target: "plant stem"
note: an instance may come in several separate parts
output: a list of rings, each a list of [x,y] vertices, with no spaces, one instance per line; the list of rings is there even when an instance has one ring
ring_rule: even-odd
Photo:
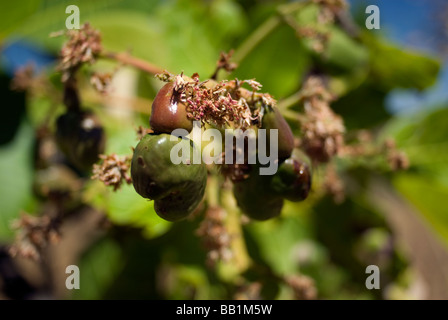
[[[242,44],[235,52],[232,59],[235,63],[240,64],[253,49],[264,39],[281,23],[281,18],[277,15],[271,17],[261,24]]]
[[[122,63],[126,65],[129,65],[151,74],[156,74],[164,72],[165,70],[144,60],[134,57],[127,53],[123,52],[115,53],[117,52],[104,51],[100,57],[117,61]]]
[[[259,26],[255,30],[241,45],[235,52],[231,60],[239,65],[247,56],[256,47],[274,30],[284,21],[283,17],[296,11],[302,8],[306,5],[310,3],[306,0],[278,6],[277,13],[266,20]]]
[[[231,237],[231,248],[233,255],[233,265],[236,275],[240,275],[250,267],[251,261],[244,240],[241,223],[239,211],[234,198],[232,192],[230,188],[224,188],[221,195],[222,205],[227,213],[227,228],[229,233]]]
[[[206,196],[207,203],[208,207],[215,207],[219,206],[219,190],[220,190],[218,182],[218,178],[214,173],[210,174],[207,181]]]
[[[295,122],[299,120],[301,115],[297,112],[292,110],[287,109],[282,111],[281,112],[281,113],[285,118]]]
[[[279,111],[283,112],[292,106],[296,104],[300,101],[301,98],[299,92],[297,92],[292,95],[279,101],[277,104],[277,109],[278,107]]]

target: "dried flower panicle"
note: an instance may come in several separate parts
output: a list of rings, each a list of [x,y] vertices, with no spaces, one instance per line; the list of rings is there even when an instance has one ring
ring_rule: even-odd
[[[26,92],[34,97],[46,97],[50,96],[52,97],[56,96],[51,83],[50,82],[44,72],[38,72],[35,65],[32,63],[28,63],[25,65],[20,67],[16,70],[12,79],[10,83],[10,89],[13,91],[22,92]]]
[[[311,49],[317,53],[324,54],[327,48],[330,38],[330,32],[321,27],[333,23],[334,23],[336,16],[340,15],[340,13],[345,11],[348,6],[346,0],[312,0],[312,2],[316,3],[319,7],[317,18],[316,25],[312,25],[308,24],[304,25],[298,23],[296,18],[292,15],[287,13],[283,13],[282,18],[286,24],[290,26],[295,32],[298,38],[304,38],[309,41]]]
[[[296,26],[295,29],[298,38],[305,38],[309,40],[311,48],[314,52],[319,53],[324,53],[327,47],[328,42],[330,38],[329,33],[318,30],[316,28],[308,26]]]
[[[90,82],[92,86],[93,86],[95,90],[102,94],[106,94],[109,88],[112,81],[113,75],[112,73],[101,73],[95,72],[91,75],[90,80]]]
[[[339,12],[343,10],[347,10],[348,4],[346,0],[313,0],[313,2],[319,5],[318,22],[320,24],[326,24],[334,22],[335,16]]]
[[[325,172],[325,176],[323,186],[324,191],[333,197],[333,201],[337,204],[342,203],[345,199],[345,186],[341,178],[338,174],[335,165],[331,162],[327,167]]]
[[[32,87],[35,74],[35,68],[33,64],[27,64],[16,71],[13,78],[11,82],[11,89],[15,91],[25,91],[31,88]]]
[[[107,186],[112,186],[114,191],[117,191],[121,186],[124,181],[129,185],[132,181],[130,176],[128,172],[130,168],[130,164],[131,156],[119,156],[115,154],[109,155],[99,155],[102,160],[101,164],[94,164],[93,168],[93,172],[92,179],[97,179],[101,181]]]
[[[248,137],[245,135],[244,140],[243,149],[237,144],[233,144],[231,152],[233,152],[232,159],[238,159],[242,156],[244,157],[242,163],[236,163],[239,161],[232,161],[229,163],[225,161],[226,157],[226,152],[222,152],[221,157],[220,173],[226,178],[230,179],[230,181],[235,182],[241,181],[248,178],[251,167],[248,162],[249,158],[248,144]]]
[[[207,266],[213,267],[219,261],[229,261],[232,256],[232,253],[230,247],[230,242],[231,238],[226,228],[225,223],[226,214],[225,210],[220,207],[209,207],[205,213],[205,217],[196,231],[196,235],[200,237],[204,246],[208,250],[207,257]]]
[[[217,62],[217,68],[226,70],[227,72],[231,72],[235,70],[237,68],[237,64],[233,62],[231,62],[231,58],[234,52],[235,51],[231,50],[227,53],[223,52],[220,53],[220,57],[218,61]]]
[[[223,127],[227,125],[231,122],[243,125],[250,121],[245,121],[250,116],[250,112],[249,107],[244,100],[238,100],[234,99],[225,87],[224,82],[219,83],[216,87],[212,88],[205,87],[204,83],[200,83],[198,77],[194,83],[190,83],[185,86],[184,95],[183,99],[187,105],[187,116],[191,119],[218,126]]]
[[[174,81],[174,80],[176,76],[172,74],[167,71],[164,71],[164,72],[156,74],[155,77],[156,78],[159,80],[163,82],[169,82]]]
[[[175,90],[180,98],[180,101],[186,105],[188,119],[199,121],[204,124],[209,124],[214,126],[223,127],[230,125],[235,128],[245,129],[252,125],[258,118],[259,109],[263,106],[273,106],[277,103],[269,94],[256,92],[262,88],[261,84],[253,79],[245,80],[240,80],[236,79],[230,81],[224,80],[217,83],[206,80],[201,82],[197,73],[192,76],[190,80],[186,80],[182,74],[174,76],[166,72],[155,76],[164,81],[173,81]],[[245,84],[251,88],[251,91],[241,87]]]
[[[379,156],[385,158],[391,170],[395,171],[408,169],[409,165],[410,165],[409,160],[405,152],[398,150],[394,139],[388,138],[380,145],[374,141],[371,133],[366,130],[361,130],[357,135],[357,139],[356,143],[346,144],[340,154],[343,157],[377,157]]]
[[[305,39],[309,41],[311,49],[315,52],[320,54],[324,53],[328,43],[331,34],[327,31],[321,29],[323,28],[316,28],[316,26],[308,25],[302,25],[297,22],[295,17],[289,14],[283,14],[282,17],[285,23],[289,26],[295,31],[296,35],[299,39]],[[322,6],[319,15],[318,20],[322,20],[321,16],[323,11],[324,11]],[[323,21],[318,24],[323,24],[328,23]],[[330,17],[325,19],[331,19]]]
[[[61,49],[60,56],[60,61],[57,69],[63,72],[62,78],[62,82],[66,82],[71,77],[73,72],[83,63],[94,63],[97,55],[101,52],[102,48],[101,41],[101,35],[99,31],[94,29],[86,22],[79,30],[69,30],[64,33],[68,38],[68,40]],[[62,34],[56,32],[53,36]]]
[[[295,299],[300,300],[312,300],[317,298],[317,290],[314,283],[313,279],[307,276],[303,275],[293,275],[284,277],[284,282],[292,289]]]
[[[231,63],[231,58],[234,52],[235,51],[231,50],[227,53],[223,52],[222,51],[216,65],[216,68],[213,74],[210,78],[216,80],[219,70],[223,69],[224,70],[230,73],[236,69],[238,65],[236,63],[232,62]]]
[[[407,156],[403,151],[397,150],[395,140],[391,139],[393,138],[389,138],[385,140],[383,148],[385,150],[388,163],[392,171],[403,170],[408,169],[410,164],[409,160]]]
[[[235,294],[234,295],[234,300],[262,300],[261,292],[262,286],[263,285],[259,282],[250,282],[252,283],[247,283],[238,288]]]
[[[17,229],[18,231],[15,241],[10,247],[9,252],[12,256],[22,256],[36,260],[40,259],[41,250],[50,243],[54,244],[58,242],[60,238],[60,235],[58,231],[58,224],[56,219],[53,219],[46,215],[40,216],[34,216],[24,213],[22,213],[20,218],[12,222],[12,228]]]
[[[344,145],[344,138],[345,128],[342,118],[338,115],[334,113],[330,106],[330,102],[334,99],[325,87],[322,78],[315,76],[310,76],[305,82],[300,94],[304,105],[305,114],[303,118],[299,119],[301,123],[301,128],[303,136],[301,140],[301,146],[314,162],[319,163],[325,163],[338,154],[342,149]]]
[[[138,141],[139,141],[146,135],[153,132],[153,130],[149,128],[146,128],[140,125],[136,130],[136,137]]]

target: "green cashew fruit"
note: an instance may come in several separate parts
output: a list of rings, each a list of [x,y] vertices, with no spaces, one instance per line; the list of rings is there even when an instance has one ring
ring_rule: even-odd
[[[90,171],[93,164],[99,160],[99,155],[103,153],[105,148],[105,137],[104,130],[96,116],[91,111],[85,110],[80,110],[74,111],[70,110],[57,118],[56,123],[56,131],[55,135],[56,143],[72,165],[81,171]]]
[[[273,192],[270,187],[270,183],[272,176],[259,174],[259,168],[257,165],[253,165],[249,174],[249,177],[243,180],[234,183],[234,187],[233,192],[238,206],[246,215],[252,219],[262,221],[270,219],[280,215],[283,205],[283,198]]]
[[[290,157],[280,164],[278,170],[275,175],[273,175],[270,185],[273,191],[277,194],[288,200],[296,202],[306,199],[311,188],[312,176],[309,162],[306,155],[295,149]]]
[[[131,174],[134,187],[137,193],[143,197],[155,201],[154,206],[156,213],[163,219],[174,222],[184,219],[194,211],[202,199],[204,194],[207,180],[207,171],[204,163],[198,164],[193,164],[193,152],[199,152],[190,139],[186,138],[175,137],[169,134],[146,134],[141,140],[135,148],[131,165]],[[175,165],[171,159],[171,151],[175,146],[179,147],[179,143],[183,150],[189,150],[189,154],[182,154],[183,161]],[[175,142],[170,140],[174,138]]]
[[[291,154],[293,150],[294,146],[294,136],[290,127],[278,109],[274,107],[264,107],[264,113],[262,119],[262,124],[261,128],[266,130],[267,146],[267,150],[270,150],[270,129],[278,129],[278,159],[284,159],[288,158]]]

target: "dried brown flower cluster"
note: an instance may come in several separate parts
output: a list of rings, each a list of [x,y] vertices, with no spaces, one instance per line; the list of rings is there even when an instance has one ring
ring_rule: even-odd
[[[12,228],[19,230],[18,231],[15,241],[10,248],[9,253],[10,251],[11,256],[15,256],[19,255],[27,258],[31,258],[39,261],[41,250],[50,243],[57,243],[60,238],[57,227],[57,221],[45,215],[40,217],[34,216],[24,213],[22,213],[20,218],[12,223]]]
[[[212,88],[205,87],[205,82],[199,82],[199,77],[195,77],[193,82],[186,83],[183,88],[183,101],[187,104],[188,118],[220,127],[224,127],[231,123],[238,128],[244,128],[250,126],[254,119],[246,99],[239,97],[231,87],[227,81],[222,81]]]
[[[230,60],[234,52],[233,50],[232,50],[227,53],[223,52],[220,53],[220,56],[217,62],[215,71],[211,77],[209,78],[216,80],[219,70],[223,69],[224,70],[228,72],[231,72],[236,69],[238,65]]]
[[[244,104],[244,100],[238,101],[233,99],[229,92],[226,93],[222,85],[218,85],[214,88],[208,88],[204,86],[197,81],[194,85],[184,91],[186,95],[184,99],[187,104],[188,117],[191,119],[214,125],[221,127],[226,127],[230,122],[242,125],[251,123],[250,110],[247,104]]]
[[[262,284],[259,282],[250,282],[252,283],[247,283],[238,288],[235,294],[234,295],[234,299],[237,300],[262,300],[261,294]]]
[[[360,130],[355,133],[355,139],[349,143],[345,144],[338,154],[339,157],[346,159],[353,159],[367,158],[371,159],[378,158],[384,159],[387,163],[392,171],[403,170],[407,169],[410,164],[407,155],[402,151],[398,150],[394,139],[388,138],[380,145],[376,142],[372,133],[367,130]],[[338,173],[334,162],[329,162],[326,167],[324,179],[322,187],[325,192],[332,196],[335,203],[342,203],[345,199],[345,185]]]
[[[101,164],[94,164],[93,168],[93,172],[92,179],[97,179],[103,182],[107,186],[113,186],[114,191],[118,190],[121,186],[124,181],[128,184],[132,182],[130,176],[128,172],[130,168],[130,156],[119,156],[115,154],[109,155],[100,155],[100,158],[103,160]]]
[[[310,76],[305,82],[301,91],[301,98],[304,104],[304,117],[300,119],[302,132],[303,136],[301,142],[301,146],[314,162],[321,163],[325,163],[338,154],[344,145],[344,138],[345,128],[342,118],[338,115],[334,113],[330,106],[333,97],[325,87],[322,79],[317,76]]]
[[[409,165],[410,165],[409,160],[405,152],[398,150],[394,139],[389,137],[380,145],[374,141],[372,134],[366,130],[360,130],[357,134],[357,142],[350,144],[346,144],[340,154],[341,157],[349,157],[353,158],[360,157],[374,157],[379,156],[385,158],[391,170],[395,171],[408,169]]]
[[[343,10],[347,10],[348,4],[345,0],[311,0],[315,3],[319,4],[320,8],[320,10],[318,16],[318,23],[321,24],[326,24],[334,22],[335,16],[337,13]]]
[[[320,31],[313,27],[307,26],[302,26],[294,28],[296,29],[296,33],[299,38],[305,38],[309,40],[310,40],[310,45],[312,50],[317,53],[322,53],[325,51],[327,44],[329,40],[329,33]]]
[[[14,91],[22,92],[26,92],[34,97],[49,97],[56,99],[60,99],[58,93],[54,90],[53,86],[46,75],[42,72],[38,72],[38,71],[33,63],[29,63],[21,67],[16,70],[12,79],[10,83],[10,89]]]
[[[136,137],[139,142],[145,135],[146,135],[153,132],[153,130],[149,128],[144,128],[144,127],[140,125],[137,129],[136,127]]]
[[[228,261],[233,256],[230,247],[230,236],[227,231],[225,224],[226,212],[221,207],[213,206],[207,209],[205,216],[196,232],[196,233],[201,239],[204,246],[208,251],[207,256],[207,265],[212,267],[219,261]]]
[[[68,41],[65,43],[60,52],[60,61],[58,66],[58,70],[62,71],[62,82],[66,82],[72,75],[75,70],[83,63],[94,63],[97,55],[101,52],[102,48],[101,43],[101,35],[99,31],[94,29],[86,22],[79,30],[69,30],[64,33],[68,38]],[[54,36],[61,35],[61,32],[52,34]]]
[[[293,290],[294,297],[298,300],[311,300],[316,299],[317,295],[317,290],[314,284],[313,279],[307,276],[303,275],[292,275],[284,278],[284,282]]]
[[[233,155],[233,159],[239,159],[243,155],[244,159],[243,163],[238,163],[235,161],[232,163],[226,163],[225,159],[226,155],[226,151],[221,154],[222,159],[220,167],[220,172],[224,177],[228,178],[233,182],[241,181],[249,177],[250,167],[248,163],[248,152],[249,154],[248,147],[249,143],[248,142],[248,137],[244,137],[244,141],[243,148],[234,143],[232,149]]]
[[[95,72],[91,75],[90,80],[90,82],[94,89],[100,93],[102,94],[106,94],[108,89],[110,86],[112,80],[113,74],[111,73],[101,73]]]
[[[11,82],[11,89],[17,91],[25,91],[32,87],[33,83],[35,70],[34,65],[30,64],[28,64],[23,67],[20,68],[15,72],[14,77]]]
[[[178,92],[180,99],[187,107],[187,116],[191,119],[219,127],[232,126],[230,127],[245,129],[252,125],[258,118],[258,113],[262,106],[275,106],[276,102],[269,94],[256,92],[261,89],[262,85],[253,79],[245,80],[224,80],[217,83],[212,80],[200,81],[197,73],[193,74],[192,79],[185,78],[182,74],[174,76],[166,72],[156,75],[159,79],[166,82],[174,81],[174,89]],[[245,84],[249,86],[251,90],[241,87]]]
[[[325,192],[333,197],[333,201],[337,204],[342,203],[345,199],[345,186],[338,173],[334,164],[332,163],[327,165],[325,173],[325,178],[323,184],[323,188]]]
[[[410,164],[409,160],[407,156],[403,151],[397,150],[395,140],[388,138],[384,143],[383,147],[386,153],[387,161],[390,167],[393,171],[402,170],[408,169]]]

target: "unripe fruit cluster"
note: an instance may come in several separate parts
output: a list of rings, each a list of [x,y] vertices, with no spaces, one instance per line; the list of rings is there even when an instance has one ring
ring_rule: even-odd
[[[273,107],[265,110],[262,120],[262,128],[267,130],[269,136],[269,130],[274,129],[278,129],[278,156],[279,166],[277,172],[273,175],[260,175],[258,165],[252,166],[247,179],[234,183],[234,194],[238,205],[247,216],[255,220],[266,220],[280,215],[283,205],[285,199],[295,202],[306,199],[311,188],[311,170],[309,162],[305,154],[294,148],[294,136],[288,124],[279,111]],[[271,141],[268,137],[267,141]]]
[[[179,99],[179,95],[174,89],[173,83],[169,82],[161,88],[153,101],[150,122],[151,129],[155,132],[145,135],[135,148],[131,166],[131,174],[134,187],[138,194],[145,198],[155,201],[154,206],[156,213],[162,218],[169,221],[179,221],[189,216],[197,207],[204,195],[207,179],[207,172],[205,164],[193,164],[193,154],[200,151],[188,137],[172,137],[171,132],[179,127],[191,131],[193,122],[187,118],[185,105]],[[186,144],[185,148],[190,148],[189,158],[177,165],[173,164],[170,157],[171,149],[179,143]]]
[[[195,210],[202,199],[205,191],[207,179],[207,171],[204,163],[197,164],[193,163],[193,153],[200,152],[193,141],[186,137],[174,137],[170,134],[176,129],[186,129],[189,133],[192,129],[192,122],[187,115],[187,107],[181,100],[181,93],[176,90],[173,82],[169,82],[161,88],[153,101],[150,120],[150,126],[153,132],[144,136],[135,148],[131,166],[131,175],[135,190],[143,197],[155,201],[154,207],[157,214],[168,221],[178,221],[187,217]],[[292,201],[302,201],[307,197],[311,186],[311,172],[304,155],[294,148],[294,137],[290,127],[279,111],[275,107],[266,106],[263,113],[261,129],[267,129],[267,141],[270,141],[269,133],[271,129],[278,129],[278,171],[274,175],[264,176],[259,174],[259,164],[251,165],[247,179],[234,183],[234,194],[239,207],[251,218],[257,220],[265,220],[279,215],[285,199]],[[184,144],[190,148],[189,157],[177,165],[173,164],[170,157],[171,150],[178,143]]]

